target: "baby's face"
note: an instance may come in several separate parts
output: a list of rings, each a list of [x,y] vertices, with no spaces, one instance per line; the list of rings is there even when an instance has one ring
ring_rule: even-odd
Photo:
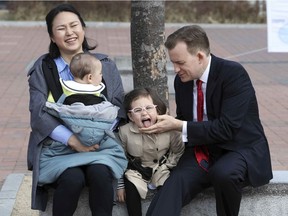
[[[91,79],[91,83],[96,86],[97,86],[101,83],[102,79],[102,66],[101,62],[98,61],[93,63],[94,64],[94,68],[95,68],[93,72],[92,70],[91,76],[92,74]]]
[[[156,123],[157,119],[157,111],[156,107],[153,103],[153,101],[151,97],[150,96],[148,97],[141,97],[133,101],[131,105],[131,110],[128,114],[129,119],[133,122],[140,128],[144,127],[148,127]]]

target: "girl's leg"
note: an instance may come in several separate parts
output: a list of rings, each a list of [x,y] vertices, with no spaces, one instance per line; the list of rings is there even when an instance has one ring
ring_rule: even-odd
[[[141,198],[135,185],[125,178],[124,178],[126,197],[126,204],[129,216],[142,216]]]

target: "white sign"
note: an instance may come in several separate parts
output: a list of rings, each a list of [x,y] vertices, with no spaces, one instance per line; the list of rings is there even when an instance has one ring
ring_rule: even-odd
[[[268,52],[288,52],[288,0],[266,0],[267,14],[267,21],[268,41]]]

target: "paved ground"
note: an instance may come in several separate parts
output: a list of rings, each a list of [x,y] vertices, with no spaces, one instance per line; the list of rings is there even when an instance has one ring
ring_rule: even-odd
[[[261,119],[270,144],[273,170],[288,170],[288,141],[287,137],[288,131],[288,53],[267,53],[267,37],[265,25],[230,25],[226,26],[216,25],[203,25],[207,32],[211,42],[211,49],[213,54],[233,60],[240,61],[248,71],[254,84],[257,93]],[[28,173],[26,166],[26,154],[30,128],[29,127],[29,115],[28,104],[29,98],[27,80],[27,72],[34,60],[40,55],[46,52],[48,48],[49,39],[46,32],[46,27],[41,23],[0,23],[0,120],[0,134],[1,138],[0,147],[0,188],[7,176],[11,173]],[[92,39],[96,39],[99,45],[97,51],[109,54],[112,58],[125,57],[130,58],[130,29],[127,23],[118,24],[88,23],[87,36]],[[167,34],[179,27],[179,25],[170,25],[166,25]],[[170,100],[172,111],[175,110],[173,95],[171,95]],[[131,85],[133,84],[125,82],[124,85]]]

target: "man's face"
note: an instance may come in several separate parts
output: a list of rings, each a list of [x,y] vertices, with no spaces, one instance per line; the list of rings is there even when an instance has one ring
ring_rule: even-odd
[[[193,55],[188,52],[186,43],[182,42],[178,42],[174,48],[170,50],[168,50],[168,52],[170,59],[173,64],[175,73],[179,76],[182,82],[186,82],[200,78],[204,71],[203,58],[203,53],[199,52],[198,52],[194,55]]]

